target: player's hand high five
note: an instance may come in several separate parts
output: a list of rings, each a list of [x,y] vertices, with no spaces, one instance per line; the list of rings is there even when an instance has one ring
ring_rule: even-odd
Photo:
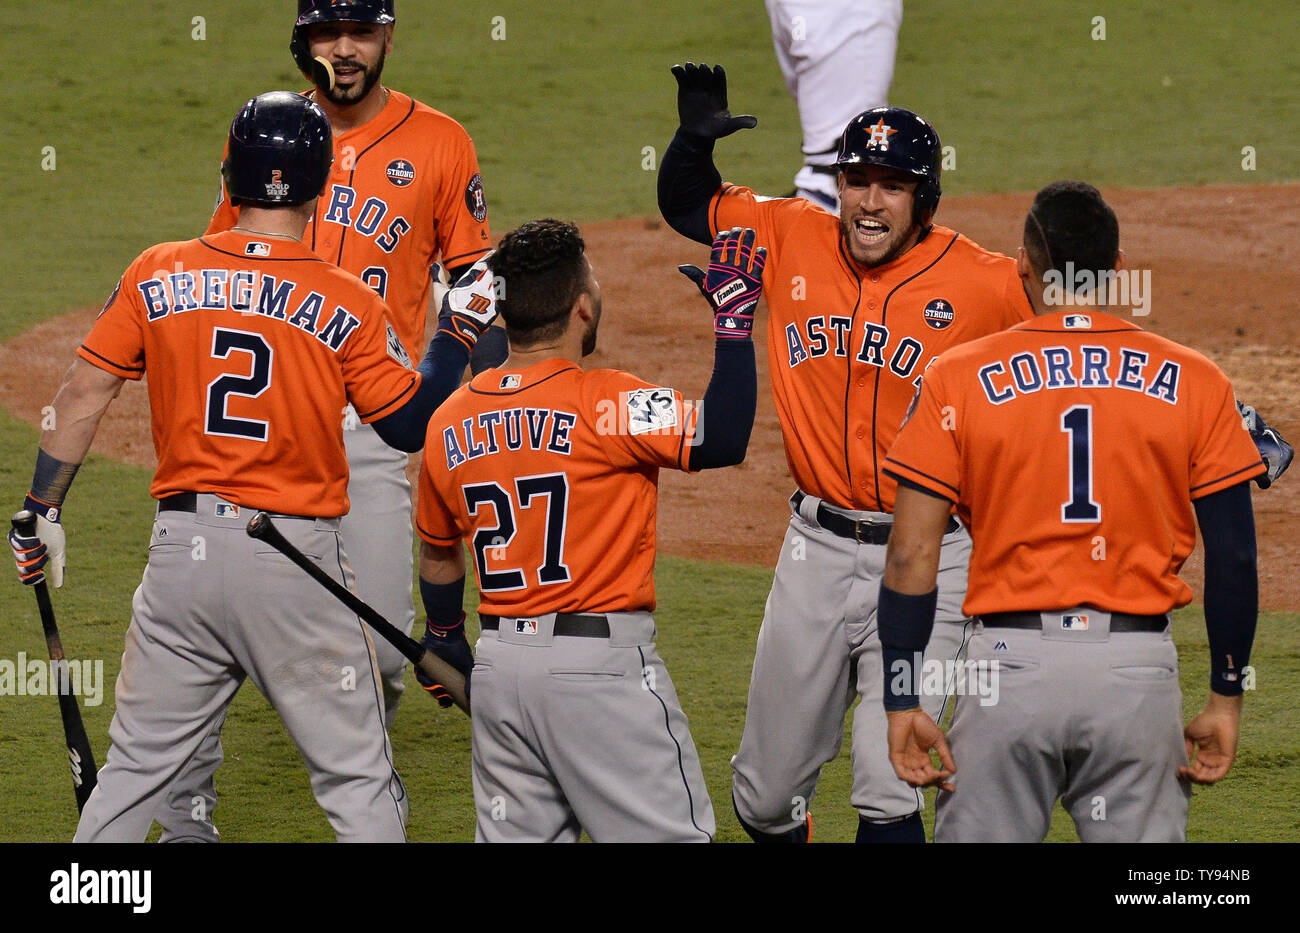
[[[488,252],[468,269],[452,286],[444,296],[439,317],[438,329],[449,331],[464,343],[472,351],[477,340],[491,325],[497,316],[494,278],[487,269]]]
[[[679,271],[694,282],[715,312],[715,337],[747,338],[752,335],[754,309],[762,293],[762,276],[767,254],[764,247],[754,248],[756,233],[752,228],[737,227],[719,233],[714,241],[707,273],[696,266],[687,264],[678,266]]]
[[[671,70],[678,83],[678,106],[680,125],[687,132],[709,139],[723,138],[740,130],[756,127],[757,119],[753,115],[732,116],[728,108],[726,74],[722,66],[717,65],[710,69],[709,65],[689,63],[673,66]]]

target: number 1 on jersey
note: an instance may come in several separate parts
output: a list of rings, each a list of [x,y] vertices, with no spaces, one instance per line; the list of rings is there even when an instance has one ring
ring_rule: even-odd
[[[1101,520],[1101,506],[1093,500],[1092,426],[1092,407],[1088,405],[1076,405],[1066,410],[1061,417],[1061,430],[1069,435],[1069,453],[1070,499],[1062,505],[1062,521],[1068,523],[1095,523]]]

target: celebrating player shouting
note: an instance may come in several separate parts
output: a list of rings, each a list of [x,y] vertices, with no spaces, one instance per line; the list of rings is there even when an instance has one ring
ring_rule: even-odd
[[[680,126],[664,157],[659,179],[659,208],[674,230],[705,243],[716,230],[738,224],[754,227],[768,252],[769,367],[788,460],[798,491],[759,636],[740,751],[734,759],[733,798],[741,823],[756,841],[802,841],[808,836],[808,809],[822,765],[835,757],[855,690],[865,698],[853,722],[853,804],[860,814],[858,841],[923,841],[920,794],[895,777],[886,752],[874,604],[891,522],[895,483],[879,471],[921,374],[932,358],[950,346],[1003,329],[1031,314],[1011,259],[984,250],[954,231],[932,224],[940,196],[940,144],[934,130],[918,115],[894,107],[867,111],[852,121],[841,136],[837,158],[841,219],[801,199],[761,199],[748,189],[724,184],[711,159],[713,140],[756,122],[729,114],[723,70],[689,64],[676,67]],[[938,619],[930,650],[938,658],[954,658],[962,644],[965,619],[960,610],[970,540],[954,520],[944,539]],[[942,696],[924,698],[937,714]]]
[[[500,369],[482,373],[450,398],[431,421],[420,482],[421,590],[428,617],[427,646],[472,676],[473,781],[479,841],[575,841],[583,829],[596,841],[709,841],[716,821],[677,692],[654,646],[654,567],[658,471],[663,468],[694,471],[743,461],[755,414],[756,381],[751,330],[763,272],[764,250],[754,248],[754,231],[733,230],[717,237],[708,272],[683,266],[714,307],[715,369],[700,406],[685,403],[679,393],[616,370],[582,370],[580,360],[595,349],[602,296],[576,227],[541,219],[508,234],[488,262],[506,286],[500,305],[512,352]],[[461,609],[465,569],[462,540],[470,542],[481,596],[477,661],[470,656]]]

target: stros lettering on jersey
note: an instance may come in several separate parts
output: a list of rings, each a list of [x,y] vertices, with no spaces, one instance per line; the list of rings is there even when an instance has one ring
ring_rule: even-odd
[[[386,301],[401,340],[411,359],[422,359],[430,283],[429,266],[437,260],[449,268],[473,263],[491,248],[486,203],[474,145],[463,127],[454,119],[392,89],[389,100],[378,116],[362,125],[334,136],[334,161],[330,178],[303,240],[318,256],[357,275]],[[230,205],[224,190],[207,232],[225,231],[238,223],[238,208]],[[433,205],[433,214],[422,216],[419,205]]]
[[[839,219],[801,199],[762,199],[746,188],[724,184],[710,206],[711,233],[737,225],[756,228],[758,245],[768,247],[764,294],[767,302],[769,368],[790,470],[799,489],[843,507],[886,512],[893,509],[895,481],[879,472],[924,371],[937,355],[953,346],[1008,328],[1032,314],[1011,258],[985,250],[951,229],[935,225],[917,245],[890,263],[870,269],[858,265],[842,248]]]
[[[915,411],[888,454],[886,471],[956,502],[958,515],[971,527],[973,550],[964,612],[970,616],[996,612],[1052,610],[1091,604],[1106,611],[1156,615],[1187,604],[1193,593],[1176,574],[1196,544],[1192,501],[1250,479],[1265,468],[1236,408],[1231,383],[1206,357],[1109,314],[1091,310],[1088,315],[1053,313],[944,353],[926,373]]]
[[[335,518],[348,510],[346,463],[340,414],[350,401],[366,423],[385,417],[405,403],[419,386],[420,374],[396,362],[388,351],[386,310],[381,299],[352,276],[308,251],[302,244],[232,231],[189,241],[160,244],[144,252],[129,266],[77,355],[108,373],[134,381],[147,376],[157,468],[150,491],[154,499],[181,492],[213,492],[234,503],[290,514]]]

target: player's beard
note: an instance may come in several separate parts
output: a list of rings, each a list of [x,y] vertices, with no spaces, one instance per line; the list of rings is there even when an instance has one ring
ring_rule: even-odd
[[[883,253],[873,250],[869,253],[864,252],[854,235],[856,217],[840,217],[842,241],[846,250],[855,261],[869,269],[887,264],[912,248],[919,240],[922,230],[921,225],[914,219],[909,220],[904,228],[893,224],[885,240]]]
[[[325,91],[326,97],[334,104],[340,106],[349,106],[357,104],[366,99],[370,93],[380,80],[384,66],[386,54],[382,49],[376,65],[364,69],[364,76],[362,81],[346,89],[336,86],[333,90]],[[350,61],[332,63],[335,68],[346,65],[355,65],[360,63]]]

